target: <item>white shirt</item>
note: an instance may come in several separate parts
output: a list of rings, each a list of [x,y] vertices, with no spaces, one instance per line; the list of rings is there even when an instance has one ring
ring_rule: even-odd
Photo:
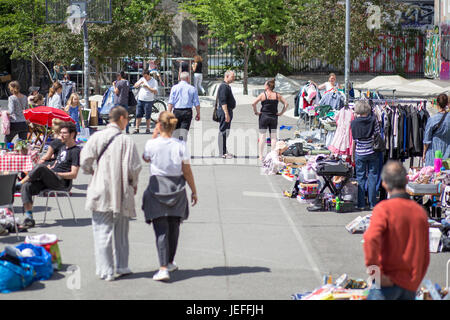
[[[155,96],[148,88],[144,87],[140,87],[138,95],[138,100],[145,101],[153,101],[155,98]],[[139,79],[139,81],[134,85],[137,86],[143,84],[147,85],[156,90],[158,90],[158,85],[157,81],[153,78],[152,78],[148,81],[143,77]]]
[[[53,96],[48,98],[48,106],[51,107],[61,109],[63,107],[62,104],[61,96],[59,94],[55,93]]]
[[[168,138],[158,137],[158,138],[147,141],[144,151],[144,159],[150,159],[150,171],[151,175],[168,176],[178,176],[182,175],[182,163],[190,163],[190,154],[185,142],[175,138]]]
[[[331,81],[330,83],[329,81],[325,83],[325,91],[328,91],[335,88],[336,90],[340,87],[338,87],[338,83],[335,82],[335,83],[334,87],[331,83]]]

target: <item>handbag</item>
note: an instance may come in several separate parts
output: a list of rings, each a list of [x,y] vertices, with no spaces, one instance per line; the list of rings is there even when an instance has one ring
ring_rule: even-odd
[[[386,150],[386,148],[385,143],[383,139],[379,133],[376,133],[374,137],[373,150],[376,152],[385,152]]]
[[[218,110],[218,97],[217,95],[214,107],[212,116],[212,120],[216,122],[220,122],[217,112]]]

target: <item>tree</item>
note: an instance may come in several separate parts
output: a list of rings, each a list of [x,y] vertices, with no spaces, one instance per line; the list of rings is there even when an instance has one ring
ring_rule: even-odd
[[[188,0],[180,2],[183,10],[189,13],[201,24],[206,26],[209,30],[207,37],[219,39],[222,43],[221,47],[236,46],[239,53],[243,58],[244,62],[243,89],[244,95],[248,94],[248,63],[251,53],[255,51],[261,51],[268,55],[275,55],[276,51],[271,48],[264,47],[264,35],[278,35],[283,33],[287,20],[286,8],[283,0]]]
[[[112,24],[88,24],[89,46],[89,55],[96,69],[96,91],[99,92],[99,80],[102,74],[102,66],[106,63],[108,58],[114,58],[128,56],[146,55],[150,54],[150,49],[146,45],[146,39],[157,31],[169,32],[171,26],[172,16],[165,13],[158,7],[160,0],[112,0]],[[83,60],[83,35],[72,34],[65,25],[50,25],[39,37],[39,52],[46,61],[57,61],[69,65],[73,59]]]
[[[316,58],[326,62],[338,68],[342,68],[345,60],[345,1],[337,0],[286,0],[286,5],[291,8],[285,34],[280,38],[287,44],[297,43],[303,45],[303,50],[298,52],[298,58],[303,59],[311,59]],[[371,3],[358,0],[351,0],[351,39],[350,46],[351,60],[366,55],[366,48],[375,48],[383,42],[380,35],[392,26],[396,15],[395,11],[403,7],[395,0],[372,0]],[[379,11],[380,15],[380,24],[377,26],[376,15]],[[375,4],[380,10],[371,10]],[[373,25],[377,28],[368,28]]]
[[[32,70],[32,85],[36,85],[36,61],[35,57],[37,36],[41,33],[45,26],[45,15],[44,0],[2,0],[0,3],[0,49],[4,49],[10,53],[12,59],[20,59],[31,60]]]

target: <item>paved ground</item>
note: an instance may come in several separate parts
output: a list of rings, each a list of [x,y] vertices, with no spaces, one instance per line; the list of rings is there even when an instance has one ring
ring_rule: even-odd
[[[253,159],[217,160],[210,157],[216,146],[217,124],[211,121],[211,109],[208,103],[202,103],[202,122],[194,122],[190,138],[193,161],[193,170],[199,194],[199,205],[191,209],[190,218],[182,225],[179,245],[176,260],[181,269],[173,274],[170,283],[159,283],[150,279],[158,267],[153,229],[143,221],[143,212],[139,209],[149,176],[149,167],[145,163],[141,176],[136,200],[138,217],[130,223],[130,266],[134,274],[113,282],[106,282],[96,278],[95,272],[92,231],[90,213],[84,210],[85,193],[90,177],[80,174],[74,185],[72,199],[78,222],[74,224],[66,198],[60,201],[63,207],[64,220],[59,215],[55,199],[50,199],[51,212],[47,215],[47,225],[42,225],[45,199],[37,199],[35,205],[36,228],[30,230],[28,234],[55,233],[61,239],[60,246],[64,267],[49,280],[35,283],[23,291],[2,295],[2,299],[106,299],[166,299],[170,300],[187,299],[227,299],[288,300],[291,294],[310,290],[320,285],[324,274],[330,273],[335,277],[345,273],[352,277],[366,278],[361,240],[363,236],[349,234],[343,227],[360,214],[314,213],[307,212],[306,205],[281,197],[283,189],[288,188],[291,183],[279,176],[261,176]],[[237,107],[232,125],[232,134],[240,135],[245,132],[252,135],[257,126],[257,119],[253,114],[247,98],[238,98],[238,103],[245,102]],[[431,262],[426,278],[445,286],[445,264],[450,257],[449,253],[431,254]],[[243,149],[240,139],[233,139],[231,149],[239,156],[256,156],[255,134]],[[141,154],[149,135],[141,134],[132,136]],[[19,244],[14,234],[6,237],[0,237],[0,247]],[[81,276],[80,289],[70,289],[77,274]],[[296,120],[284,116],[279,124],[293,125]],[[282,130],[281,137],[289,137],[293,132]],[[71,266],[77,266],[79,273],[70,273]],[[20,211],[21,203],[20,198],[14,205]],[[287,98],[292,107],[293,100],[291,96]],[[23,233],[20,241],[27,235]]]

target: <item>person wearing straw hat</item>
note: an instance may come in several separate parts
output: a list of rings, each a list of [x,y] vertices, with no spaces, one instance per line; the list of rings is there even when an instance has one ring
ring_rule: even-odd
[[[282,154],[288,149],[288,145],[283,141],[277,141],[274,149],[266,155],[262,163],[262,168],[261,170],[262,174],[271,175],[277,174],[282,168],[286,166],[286,164],[283,160]]]

